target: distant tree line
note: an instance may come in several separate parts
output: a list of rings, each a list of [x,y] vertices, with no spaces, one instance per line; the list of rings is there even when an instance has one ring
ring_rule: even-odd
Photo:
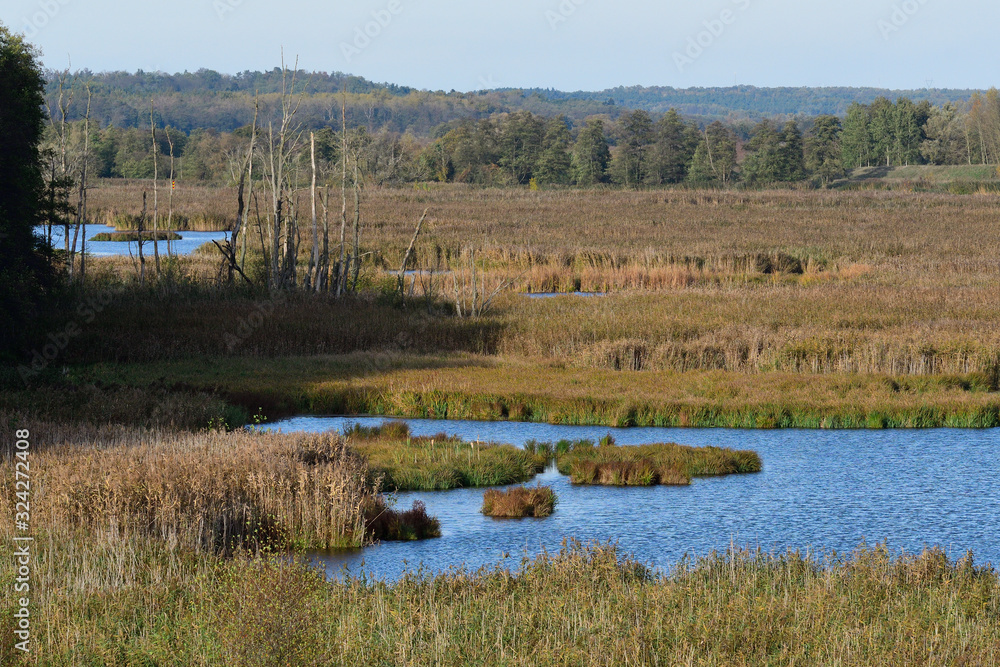
[[[365,124],[369,131],[384,129],[425,138],[441,123],[459,120],[480,120],[499,113],[526,111],[549,118],[562,115],[579,124],[590,116],[603,115],[613,119],[630,110],[643,110],[656,117],[672,109],[704,126],[718,119],[732,126],[740,122],[752,124],[766,117],[786,116],[804,119],[822,115],[844,117],[852,102],[870,104],[880,97],[895,99],[902,97],[938,106],[967,104],[976,91],[935,89],[897,91],[869,88],[763,88],[744,86],[716,88],[620,87],[599,91],[567,92],[543,89],[503,89],[466,92],[422,91],[405,86],[376,83],[344,73],[294,72],[306,95],[298,114],[304,124],[314,130],[338,116],[345,96],[349,124]],[[151,96],[165,123],[180,130],[209,129],[228,132],[249,124],[253,96],[273,97],[281,93],[281,68],[260,72],[247,71],[232,76],[206,69],[175,74],[142,71],[94,73],[86,70],[71,75],[71,85],[90,87],[93,93],[91,118],[102,125],[143,128]],[[46,95],[51,100],[57,93],[59,73],[49,71]],[[78,99],[68,110],[71,119],[84,117],[84,104]]]
[[[995,90],[975,97],[963,108],[950,104],[938,107],[901,98],[895,102],[880,97],[870,104],[852,104],[844,120],[832,115],[780,122],[767,119],[748,127],[715,121],[704,126],[672,109],[657,117],[641,110],[595,115],[578,122],[563,115],[548,117],[526,111],[494,114],[487,118],[455,120],[438,125],[426,139],[384,128],[372,130],[364,120],[346,118],[348,131],[357,135],[361,168],[369,183],[380,184],[420,181],[459,182],[492,186],[613,184],[630,187],[685,183],[724,186],[739,182],[752,186],[812,180],[821,185],[834,181],[855,167],[1000,163],[1000,95]],[[157,107],[156,160],[164,159],[170,151],[177,160],[177,179],[218,183],[232,180],[233,156],[241,152],[249,136],[249,125],[228,133],[199,128],[188,132],[168,125]],[[91,171],[96,177],[153,178],[154,154],[150,149],[149,129],[109,126],[91,131]],[[344,120],[336,118],[316,129],[319,145],[335,162]],[[77,142],[83,140],[79,129],[70,132]]]

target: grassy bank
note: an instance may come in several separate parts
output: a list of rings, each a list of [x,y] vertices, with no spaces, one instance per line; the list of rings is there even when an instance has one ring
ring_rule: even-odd
[[[356,354],[350,355],[270,359],[208,358],[179,362],[126,365],[102,364],[73,372],[74,382],[160,388],[165,377],[189,391],[213,391],[233,404],[255,411],[261,405],[268,417],[296,414],[375,414],[403,417],[531,421],[580,425],[769,428],[841,428],[992,427],[1000,425],[1000,397],[977,375],[915,377],[850,374],[761,373],[748,374],[719,371],[652,371],[632,372],[566,367],[540,361],[490,358],[468,355],[439,355],[435,356]]]
[[[569,547],[561,553],[524,561],[516,567],[439,575],[411,574],[395,585],[358,580],[326,585],[318,572],[289,562],[235,559],[227,562],[112,534],[99,543],[71,534],[37,543],[50,567],[39,569],[35,613],[41,618],[34,655],[37,662],[56,665],[119,663],[226,665],[510,664],[515,665],[703,664],[710,665],[803,664],[993,664],[1000,660],[1000,589],[995,571],[975,567],[970,559],[950,563],[938,550],[898,560],[879,548],[863,548],[843,558],[824,560],[791,553],[774,556],[738,550],[688,561],[669,574],[656,574],[606,548]],[[0,570],[4,578],[13,577],[8,541],[4,539]],[[11,655],[11,639],[0,642],[3,659]]]
[[[636,446],[617,446],[609,439],[608,443],[595,447],[592,442],[582,441],[565,448],[557,447],[556,463],[560,472],[570,477],[574,484],[623,486],[688,485],[693,477],[754,473],[761,471],[763,465],[758,454],[752,451],[735,451],[727,448],[709,447],[691,447],[674,444],[655,444]]]
[[[381,478],[381,485],[388,490],[404,491],[413,490],[436,490],[507,485],[527,481],[543,470],[547,462],[544,457],[531,454],[511,445],[492,443],[468,443],[442,433],[435,436],[413,438],[406,424],[389,422],[379,427],[364,427],[356,426],[345,434],[349,446],[365,460],[373,474]]]

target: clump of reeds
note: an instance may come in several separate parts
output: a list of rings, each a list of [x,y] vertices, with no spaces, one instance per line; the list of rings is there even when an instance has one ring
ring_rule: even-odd
[[[551,487],[539,485],[535,487],[518,486],[505,490],[490,489],[485,492],[481,511],[484,515],[499,518],[519,518],[530,517],[541,518],[549,516],[553,513],[557,500],[556,495]]]
[[[690,447],[673,444],[659,444],[617,447],[605,440],[604,446],[596,447],[589,443],[572,447],[556,456],[559,472],[569,476],[574,484],[623,486],[688,485],[693,477],[760,472],[762,464],[759,455],[752,451],[735,451],[727,448],[709,447]]]
[[[406,425],[400,422],[386,422],[380,426],[362,427],[356,425],[347,431],[347,439],[352,449],[362,456],[374,474],[381,476],[385,488],[389,490],[444,490],[456,488],[499,486],[527,481],[543,470],[549,458],[506,444],[462,441],[444,434],[430,436],[412,437]]]
[[[234,432],[208,431],[196,433],[120,427],[54,427],[43,424],[31,430],[45,447],[33,453],[33,467],[38,466],[37,483],[45,492],[32,501],[33,518],[50,530],[84,527],[96,530],[113,529],[166,541],[171,544],[227,555],[239,550],[358,547],[374,539],[415,539],[434,535],[439,528],[421,507],[398,513],[389,508],[378,487],[377,478],[342,438],[328,435],[285,435],[239,430]],[[12,481],[5,478],[0,484],[4,507],[13,496]]]
[[[414,501],[411,510],[400,511],[389,507],[379,498],[366,509],[366,529],[371,537],[382,540],[393,541],[409,541],[440,537],[441,533],[439,520],[427,514],[425,504],[421,501]]]
[[[99,233],[89,240],[100,242],[136,242],[140,240],[144,242],[157,240],[158,241],[173,241],[182,239],[182,236],[172,231],[126,231],[122,232]]]

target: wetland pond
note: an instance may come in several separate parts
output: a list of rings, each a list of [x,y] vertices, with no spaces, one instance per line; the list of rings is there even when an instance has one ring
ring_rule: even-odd
[[[102,233],[113,233],[117,231],[115,227],[97,224],[88,224],[86,230],[87,241],[86,248],[88,254],[95,257],[116,256],[138,256],[138,246],[137,242],[111,241],[90,241],[95,236]],[[190,255],[200,246],[213,240],[222,241],[227,237],[227,232],[178,231],[181,240],[170,241],[171,253],[177,255]],[[64,227],[52,226],[52,244],[55,249],[62,249],[64,245]],[[149,241],[144,244],[143,251],[147,258],[153,258],[153,241]],[[167,253],[167,241],[158,241],[158,250],[164,257]],[[35,226],[35,233],[43,237],[47,237],[47,226]],[[74,231],[71,225],[70,232],[70,243],[72,244]],[[78,238],[77,243],[78,252],[82,244]],[[81,229],[80,236],[84,235]]]
[[[790,548],[822,554],[850,552],[865,540],[870,546],[885,541],[892,553],[919,553],[924,547],[941,546],[953,560],[972,550],[976,563],[1000,564],[1000,474],[1000,429],[980,430],[937,429],[931,430],[824,431],[582,427],[531,423],[405,419],[414,436],[446,433],[470,441],[508,442],[521,447],[526,441],[597,440],[610,431],[619,445],[671,442],[695,446],[711,445],[756,451],[764,461],[762,473],[694,479],[691,486],[625,487],[575,486],[552,468],[527,484],[549,484],[559,497],[554,515],[543,519],[490,519],[479,513],[484,489],[396,493],[399,508],[408,509],[414,500],[425,501],[428,513],[441,520],[442,538],[423,541],[382,543],[362,550],[311,554],[332,578],[346,571],[394,581],[406,570],[442,571],[463,566],[473,569],[502,562],[515,567],[523,556],[558,551],[564,539],[618,543],[619,551],[653,567],[669,568],[687,554],[696,558],[733,545],[782,552]],[[302,416],[268,424],[274,431],[343,431],[348,424],[378,425],[387,418]]]

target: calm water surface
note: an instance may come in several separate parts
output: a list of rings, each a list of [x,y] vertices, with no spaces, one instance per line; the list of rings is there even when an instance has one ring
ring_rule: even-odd
[[[941,545],[954,559],[972,549],[977,562],[1000,564],[1000,474],[1000,430],[962,430],[822,431],[576,427],[532,423],[406,420],[415,435],[455,434],[466,440],[509,442],[519,446],[529,439],[544,441],[599,437],[611,431],[619,445],[668,442],[757,450],[765,466],[761,474],[695,480],[690,487],[619,488],[573,486],[553,469],[535,479],[553,486],[559,500],[555,514],[547,519],[497,520],[479,515],[483,489],[397,494],[398,506],[407,507],[421,499],[442,524],[443,538],[414,543],[384,543],[363,550],[316,555],[332,577],[346,570],[394,580],[405,570],[422,566],[432,571],[497,564],[507,553],[512,559],[558,549],[565,538],[618,543],[620,549],[653,566],[668,567],[685,554],[702,555],[736,544],[780,551],[791,548],[827,553],[851,551],[865,539],[870,545],[885,540],[894,551],[918,552],[926,546]],[[379,424],[383,418],[297,417],[270,425],[285,432],[341,430],[349,423]]]
[[[104,225],[88,224],[86,230],[87,241],[86,248],[89,254],[95,256],[114,256],[118,255],[138,257],[138,244],[134,242],[94,242],[89,240],[98,234],[115,232],[116,228]],[[182,231],[178,233],[183,240],[170,242],[171,253],[178,255],[187,255],[193,253],[196,248],[213,240],[221,241],[227,237],[227,232],[196,232]],[[60,249],[64,248],[64,228],[53,226],[52,235],[53,248]],[[143,252],[148,258],[153,256],[153,242],[144,243]],[[157,242],[159,252],[164,256],[167,252],[167,241]],[[47,237],[47,227],[39,226],[34,229],[40,236]],[[71,226],[70,231],[70,242],[72,245],[74,230]],[[77,244],[77,252],[82,244],[78,237]],[[83,236],[82,228],[79,236]]]

